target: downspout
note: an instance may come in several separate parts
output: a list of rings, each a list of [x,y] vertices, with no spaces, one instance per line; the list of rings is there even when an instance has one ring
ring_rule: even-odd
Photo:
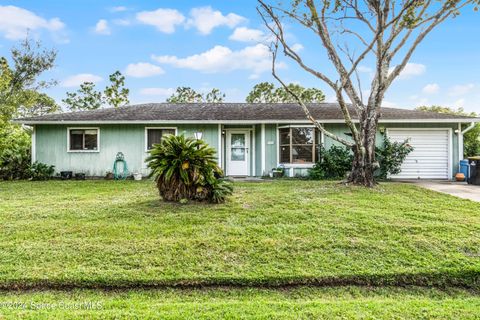
[[[36,145],[36,127],[34,124],[32,127],[31,144],[31,162],[32,164],[36,162],[36,152],[37,154]]]
[[[458,135],[458,139],[459,157],[459,162],[462,158],[463,160],[464,144],[464,134],[474,128],[475,124],[474,122],[471,122],[469,126],[462,131],[461,128],[461,123],[459,123]]]

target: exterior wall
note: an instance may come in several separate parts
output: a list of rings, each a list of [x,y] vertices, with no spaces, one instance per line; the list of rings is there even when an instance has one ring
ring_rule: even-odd
[[[35,129],[35,152],[36,160],[44,163],[54,165],[57,172],[68,170],[76,172],[82,172],[89,176],[103,176],[107,170],[112,170],[117,152],[123,152],[130,172],[148,173],[144,160],[148,155],[145,149],[145,127],[177,127],[177,133],[192,137],[197,130],[203,132],[203,139],[218,151],[219,143],[226,145],[221,131],[231,128],[251,128],[250,161],[251,175],[259,176],[266,175],[274,168],[278,166],[278,126],[274,124],[255,125],[221,126],[217,124],[200,124],[196,125],[184,124],[168,124],[162,125],[138,124],[130,125],[37,125]],[[98,127],[100,131],[100,139],[99,152],[67,152],[67,127]],[[407,124],[382,124],[378,126],[387,130],[390,128],[452,128],[452,173],[455,174],[458,170],[459,157],[458,150],[458,136],[455,132],[459,124],[421,124],[417,123]],[[325,124],[326,129],[345,138],[351,138],[343,133],[349,132],[344,124]],[[287,176],[308,175],[308,168],[304,166],[300,168],[287,169]],[[327,149],[340,143],[324,136],[324,144]],[[377,145],[382,145],[383,135],[378,131],[377,136]],[[224,147],[220,155],[224,155]],[[225,160],[222,165],[225,169]],[[261,161],[264,154],[265,159]]]
[[[379,128],[385,128],[387,133],[389,128],[418,128],[422,129],[427,128],[452,128],[452,136],[450,137],[452,140],[452,165],[451,163],[453,176],[458,172],[459,164],[459,160],[458,143],[458,134],[454,132],[458,128],[458,124],[454,123],[386,123],[379,124]],[[350,132],[344,124],[326,124],[325,128],[333,133],[341,136],[346,139],[350,139],[352,138],[344,134],[344,133]],[[334,145],[342,145],[338,142],[330,138],[325,137],[325,146],[327,149]],[[376,142],[377,147],[383,145],[383,134],[377,131]]]
[[[35,137],[36,155],[36,160],[51,165],[55,165],[56,172],[65,171],[81,172],[89,176],[104,176],[107,170],[112,170],[117,152],[123,152],[129,171],[147,174],[148,170],[144,161],[147,156],[145,138],[145,127],[177,127],[177,133],[192,137],[195,131],[202,131],[204,140],[218,151],[218,125],[205,124],[201,125],[177,125],[171,124],[165,125],[157,124],[155,125],[37,125]],[[67,152],[67,130],[70,127],[84,128],[91,127],[99,128],[99,152]]]
[[[255,176],[261,176],[263,175],[262,170],[262,158],[261,158],[263,146],[262,147],[261,139],[262,131],[261,133],[262,126],[258,124],[259,125],[255,125],[255,130],[254,139],[256,148],[255,149],[255,156],[254,154],[256,166],[255,167]]]
[[[277,136],[278,132],[277,131],[277,124],[265,124],[265,168],[266,174],[278,166],[277,157],[278,153]]]

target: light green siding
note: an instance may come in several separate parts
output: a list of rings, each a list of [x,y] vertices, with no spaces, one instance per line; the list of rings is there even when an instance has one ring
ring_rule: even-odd
[[[89,176],[103,176],[107,170],[112,170],[114,160],[117,152],[123,152],[130,172],[140,172],[144,174],[148,173],[144,161],[148,154],[145,150],[145,127],[177,127],[177,133],[192,137],[197,130],[203,132],[203,139],[217,151],[219,147],[219,138],[222,139],[223,148],[225,148],[225,137],[221,135],[221,131],[236,128],[251,129],[250,160],[250,166],[251,174],[257,176],[268,175],[271,169],[278,166],[278,124],[257,124],[253,126],[237,125],[222,125],[219,133],[219,124],[200,124],[196,125],[184,124],[153,125],[133,124],[127,125],[84,125],[80,126],[66,125],[37,125],[35,137],[36,149],[36,160],[48,164],[55,165],[56,172],[68,170],[85,173]],[[100,131],[100,152],[67,152],[67,127],[98,127]],[[458,134],[454,132],[458,128],[458,124],[434,124],[407,123],[403,124],[380,124],[379,127],[387,129],[392,128],[452,128],[452,174],[456,173],[458,169],[459,156],[458,151]],[[326,124],[324,128],[347,139],[352,139],[346,134],[348,130],[344,124]],[[308,172],[308,168],[292,168],[292,176],[300,175],[305,176]],[[327,149],[340,143],[324,136],[324,144]],[[377,136],[377,145],[382,145],[383,135],[378,131]],[[226,167],[225,160],[222,167]],[[225,154],[224,150],[219,154]],[[290,176],[290,170],[286,173]],[[264,154],[265,159],[261,161]],[[264,171],[262,173],[262,162]]]
[[[262,149],[263,147],[261,143],[261,125],[259,124],[255,126],[255,135],[254,139],[256,148],[255,149],[255,160],[256,164],[255,173],[256,176],[262,176],[262,170],[261,165],[262,161],[261,157],[262,153]]]
[[[277,142],[277,125],[273,124],[265,124],[265,168],[266,172],[269,172],[278,165],[277,160],[278,149]]]
[[[144,161],[147,156],[145,138],[145,127],[176,127],[178,134],[184,134],[191,137],[195,131],[203,131],[203,139],[214,148],[218,150],[218,125],[176,125],[172,124],[164,125],[130,125],[102,125],[98,126],[94,125],[71,126],[63,125],[37,125],[35,137],[36,139],[36,160],[47,164],[54,165],[56,172],[65,171],[81,172],[89,176],[104,176],[107,170],[112,170],[115,157],[118,152],[122,152],[125,156],[128,168],[130,172],[140,172],[147,175],[147,169]],[[81,128],[90,127],[96,127],[100,129],[99,146],[99,152],[67,152],[67,128]]]

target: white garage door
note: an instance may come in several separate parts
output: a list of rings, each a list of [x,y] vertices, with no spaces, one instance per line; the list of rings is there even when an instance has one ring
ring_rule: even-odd
[[[430,129],[426,130],[410,129],[408,130],[388,129],[388,135],[392,141],[402,142],[409,138],[410,144],[415,148],[407,157],[402,166],[402,170],[400,174],[392,176],[392,178],[409,179],[449,179],[449,149],[450,142],[449,135],[450,131],[443,129]]]

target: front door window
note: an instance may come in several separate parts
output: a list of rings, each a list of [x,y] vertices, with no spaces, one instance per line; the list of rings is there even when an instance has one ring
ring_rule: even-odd
[[[246,153],[245,138],[245,134],[232,134],[231,137],[231,161],[245,161]]]

